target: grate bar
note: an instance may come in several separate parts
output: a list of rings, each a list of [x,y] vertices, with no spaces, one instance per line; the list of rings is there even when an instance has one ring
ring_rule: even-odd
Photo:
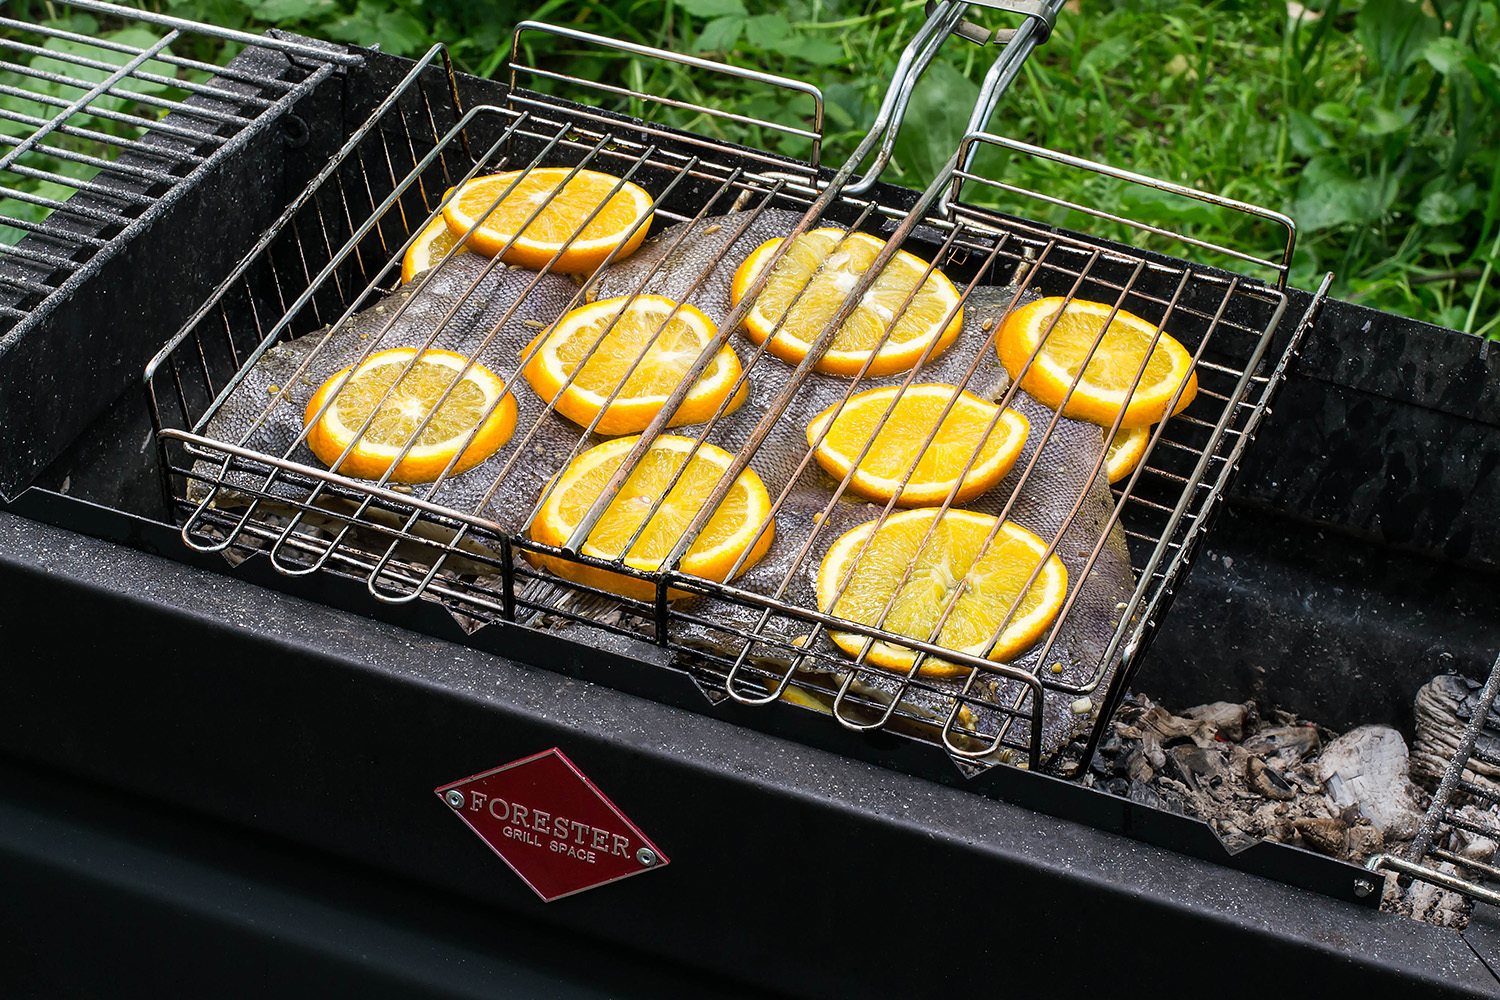
[[[276,101],[253,95],[242,94],[189,80],[169,77],[146,71],[130,73],[129,79],[166,86],[237,103],[257,106],[263,109],[273,106]],[[118,64],[29,44],[0,36],[0,46],[85,68],[106,71],[117,69]],[[75,39],[100,47],[127,53],[143,51],[133,47],[121,45],[109,46],[101,40],[89,39],[85,36],[73,35]],[[21,23],[0,17],[0,26]],[[127,94],[137,97],[144,96],[132,91],[125,91],[121,94],[112,94],[118,97]]]
[[[126,16],[133,20],[171,29],[175,32],[187,31],[249,46],[271,49],[285,53],[304,56],[320,62],[331,62],[344,65],[352,65],[360,62],[362,57],[334,47],[313,46],[221,27],[134,8],[122,9],[120,5],[102,0],[53,0],[70,7],[113,16]]]
[[[117,89],[114,84],[129,74],[126,70],[133,67],[129,63],[110,79],[92,87],[85,80],[0,60],[0,70],[7,70],[23,76],[78,89],[88,89],[88,93],[69,106],[70,114],[89,106],[96,100],[105,96],[165,110],[205,120],[244,126],[254,119],[125,89]],[[132,63],[139,64],[154,55],[154,50],[146,50]]]
[[[197,71],[242,83],[289,91],[296,84],[283,80],[241,72],[231,67],[219,67],[214,64],[177,56],[168,52],[160,52],[154,60],[177,67]],[[138,47],[44,25],[24,22],[0,16],[0,26],[68,41],[72,41],[108,51],[133,54],[141,51]],[[248,97],[171,77],[142,73],[137,77],[186,89],[202,87],[206,93],[222,94],[253,103],[261,102],[268,106],[275,102],[257,97]],[[43,48],[42,52],[49,56],[55,56],[57,51]],[[117,64],[101,64],[98,68],[111,68]]]
[[[71,116],[86,107],[94,100],[106,93],[118,82],[178,37],[177,32],[173,31],[118,69],[104,80],[90,88],[84,81],[65,81],[72,85],[85,88],[86,92],[65,106],[64,111],[50,122],[27,137],[14,149],[0,157],[0,170],[8,168],[20,155],[33,147]],[[52,74],[35,73],[29,68],[1,62],[0,67],[45,79],[52,78]]]
[[[191,141],[195,146],[207,143],[221,144],[228,141],[228,137],[220,136],[207,132],[187,128],[175,123],[154,120],[109,109],[89,106],[88,115],[133,126],[144,131],[151,131]],[[64,108],[72,106],[67,100],[50,95],[37,93],[8,85],[0,84],[0,94],[21,98],[46,106]],[[49,123],[60,123],[67,115],[52,118]]]
[[[63,125],[55,130],[56,134],[66,135],[106,145],[111,145],[143,155],[176,162],[201,163],[206,158],[192,153],[176,152],[170,154],[160,146],[155,146],[137,141],[71,125]],[[46,123],[46,119],[0,107],[0,119],[35,127]],[[115,161],[104,161],[114,169],[125,169]],[[59,155],[49,148],[49,155]],[[7,136],[7,141],[13,137]]]

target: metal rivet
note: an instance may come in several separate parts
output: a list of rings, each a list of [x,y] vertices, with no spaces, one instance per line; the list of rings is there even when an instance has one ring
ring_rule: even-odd
[[[1374,883],[1366,879],[1356,879],[1354,882],[1354,891],[1356,895],[1361,898],[1368,897],[1375,889]]]
[[[464,794],[459,789],[451,789],[445,793],[445,801],[453,808],[457,809],[463,807],[465,802]]]
[[[654,851],[646,847],[641,847],[636,853],[636,859],[642,866],[649,867],[653,866],[657,863],[658,858]]]

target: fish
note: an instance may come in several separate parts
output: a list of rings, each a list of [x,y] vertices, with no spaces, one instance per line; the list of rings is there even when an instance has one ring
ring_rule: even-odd
[[[522,354],[541,329],[552,325],[580,294],[573,279],[498,266],[475,254],[458,254],[341,323],[272,347],[253,363],[205,428],[205,435],[317,467],[317,461],[298,440],[306,401],[322,382],[369,351],[425,345],[473,355],[514,387]],[[849,495],[829,506],[835,482],[808,456],[805,428],[816,415],[857,391],[908,381],[953,383],[992,401],[1005,398],[1011,386],[991,344],[1006,312],[1030,297],[1012,286],[974,285],[968,292],[959,341],[916,373],[853,379],[807,371],[785,411],[770,412],[794,369],[734,334],[730,342],[745,364],[754,356],[747,402],[712,423],[707,439],[730,452],[741,451],[758,426],[767,433],[750,462],[778,505],[775,543],[734,585],[803,608],[816,608],[812,585],[822,556],[843,532],[878,515],[879,507]],[[1044,699],[1042,757],[1049,758],[1091,724],[1114,665],[1100,665],[1135,583],[1122,530],[1109,522],[1114,503],[1102,466],[1104,429],[1062,417],[1017,389],[1008,403],[1031,421],[1031,435],[1014,469],[998,487],[963,506],[981,512],[1005,516],[1047,541],[1058,538],[1057,554],[1068,570],[1073,604],[1043,665],[1040,644],[1011,664],[1063,684],[1099,686],[1089,708],[1054,690]],[[790,234],[803,213],[771,208],[737,212],[667,227],[629,257],[604,268],[585,283],[590,299],[645,293],[689,301],[721,325],[732,311],[730,287],[735,269],[759,244]],[[552,412],[525,387],[514,392],[520,410],[514,439],[478,467],[434,487],[415,485],[414,492],[451,508],[490,517],[516,535],[549,481],[578,452],[599,440]],[[673,622],[675,645],[704,651],[723,671],[753,635],[747,658],[791,670],[790,642],[813,631],[810,623],[734,602],[701,598],[685,606],[692,619]],[[852,687],[874,703],[902,700],[907,721],[929,734],[946,718],[963,681],[922,677],[912,683],[869,666],[858,671]],[[1025,736],[996,706],[1009,707],[1024,691],[1018,682],[986,674],[971,685],[960,720],[988,739],[1007,729],[1012,740]],[[849,673],[849,661],[824,638],[796,665],[799,684],[834,691]],[[221,507],[245,503],[233,493],[236,483],[258,488],[265,476],[233,471],[215,501]],[[555,584],[542,578],[521,584],[521,603],[555,604]],[[307,486],[281,481],[271,491],[292,501],[306,496]],[[542,612],[528,622],[566,630],[580,627]],[[1101,553],[1087,575],[1084,564],[1102,537]],[[217,463],[199,463],[217,476]]]
[[[730,290],[736,268],[758,247],[769,240],[787,237],[804,217],[804,212],[773,208],[745,210],[669,226],[623,261],[607,266],[589,286],[592,299],[606,299],[640,293],[660,295],[696,306],[718,324],[724,323],[732,309]]]
[[[322,466],[300,439],[307,402],[326,380],[370,353],[401,347],[446,349],[472,357],[502,378],[522,405],[521,419],[534,418],[542,405],[529,393],[514,393],[521,350],[538,334],[534,324],[551,325],[580,293],[572,278],[508,267],[473,253],[458,253],[335,325],[271,346],[243,372],[240,382],[208,421],[204,436],[315,467]],[[435,487],[417,484],[412,492],[466,513],[479,513],[488,507],[485,494],[505,464],[508,449],[503,448],[467,474],[452,477]],[[264,488],[266,475],[232,471],[213,503],[219,507],[243,506],[246,501],[233,487]],[[283,478],[269,491],[295,501],[307,496],[306,488]],[[196,472],[216,478],[218,463],[199,461]],[[197,500],[203,497],[206,484],[194,483]]]

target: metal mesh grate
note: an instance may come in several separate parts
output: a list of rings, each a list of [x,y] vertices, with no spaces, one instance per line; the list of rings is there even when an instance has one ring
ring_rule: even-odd
[[[182,514],[187,544],[239,558],[258,551],[289,576],[326,571],[361,579],[379,602],[440,601],[470,627],[507,623],[605,654],[686,671],[712,700],[789,701],[829,713],[847,728],[899,731],[982,766],[1009,759],[1037,766],[1069,735],[1092,740],[1140,655],[1281,373],[1260,363],[1287,305],[1283,292],[1254,280],[1124,249],[957,203],[939,206],[951,172],[916,197],[852,193],[845,186],[858,158],[829,182],[813,167],[515,91],[510,107],[479,107],[462,116],[432,98],[419,66],[151,366],[148,385],[173,503]],[[496,262],[460,269],[455,254],[393,296],[405,250],[437,215],[449,189],[480,173],[544,166],[601,171],[649,190],[658,228],[680,221],[663,239],[689,240],[719,226],[726,242],[782,219],[792,233],[827,225],[887,241],[845,312],[899,248],[954,279],[970,322],[956,347],[895,376],[826,377],[811,365],[844,316],[829,321],[803,363],[793,366],[735,336],[760,284],[718,320],[718,336],[683,379],[679,399],[721,345],[736,343],[757,403],[675,432],[723,448],[735,459],[658,573],[580,553],[589,519],[562,545],[541,544],[525,530],[558,472],[601,437],[564,419],[520,382],[541,323],[525,313],[533,296],[561,287],[574,307],[599,275],[562,285],[549,271],[515,272]],[[1114,427],[1103,429],[1081,472],[1082,489],[1042,540],[1070,560],[1070,598],[1039,646],[1008,664],[986,658],[986,647],[962,651],[831,616],[810,599],[805,578],[851,516],[887,522],[896,508],[850,504],[848,482],[823,481],[793,413],[801,403],[845,400],[869,386],[942,381],[1018,406],[1016,387],[995,389],[995,318],[1037,293],[1098,301],[1148,317],[1192,351],[1201,388],[1191,408],[1155,428],[1144,460],[1092,522],[1085,511]],[[353,480],[327,471],[306,452],[298,384],[315,387],[336,370],[401,341],[402,315],[444,282],[456,283],[452,305],[411,344],[444,348],[462,332],[468,357],[493,365],[524,404],[512,442],[471,472],[416,486]],[[723,584],[672,569],[743,466],[765,477],[778,523],[773,550],[755,572]],[[851,658],[822,639],[828,629],[901,644],[920,655],[904,675]],[[525,552],[643,580],[655,600],[627,598],[537,569]],[[1118,541],[1131,574],[1105,629],[1096,620],[1082,648],[1073,639]],[[1032,457],[983,503],[1003,520],[1047,474]],[[597,518],[671,411],[670,399],[589,512]],[[457,329],[469,299],[503,279],[506,293],[473,332]],[[682,301],[735,260],[719,252],[683,276]],[[1033,422],[1034,457],[1070,423],[1051,414]],[[929,656],[963,667],[957,679],[920,670]],[[648,272],[623,294],[640,295],[661,275]],[[1052,668],[1065,645],[1085,649]],[[272,366],[291,351],[290,369]]]
[[[177,186],[190,181],[236,135],[337,65],[358,60],[335,46],[315,46],[225,30],[94,0],[59,0],[54,8],[94,17],[97,30],[87,35],[55,23],[29,23],[0,16],[0,335],[25,320],[101,252],[124,243],[131,226]],[[234,67],[221,67],[173,53],[192,36],[208,37],[274,55],[264,60],[239,59]]]

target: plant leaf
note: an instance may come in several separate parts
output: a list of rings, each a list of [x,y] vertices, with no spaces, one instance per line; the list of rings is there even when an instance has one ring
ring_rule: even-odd
[[[1357,32],[1367,52],[1387,76],[1397,75],[1422,54],[1427,44],[1442,32],[1438,20],[1423,12],[1421,5],[1410,0],[1367,0],[1356,19]]]
[[[1422,52],[1423,58],[1439,73],[1449,75],[1463,66],[1465,60],[1473,56],[1472,49],[1455,38],[1448,36],[1440,36],[1428,42]]]
[[[1435,190],[1423,197],[1417,206],[1416,219],[1424,225],[1434,226],[1450,224],[1459,221],[1465,213],[1457,198],[1450,192],[1443,190]]]
[[[1298,155],[1305,157],[1311,157],[1334,146],[1334,141],[1327,131],[1308,115],[1300,111],[1293,110],[1288,113],[1288,123],[1289,135],[1293,148]]]
[[[770,49],[790,36],[792,31],[789,23],[782,14],[764,14],[750,17],[745,24],[745,36],[750,45],[762,49]]]
[[[844,57],[844,48],[836,43],[805,35],[794,35],[780,45],[779,50],[788,56],[822,66],[832,65],[842,61]]]
[[[676,6],[694,17],[709,19],[728,17],[746,18],[748,13],[742,0],[676,0]]]
[[[698,53],[709,51],[727,53],[735,47],[746,24],[747,18],[741,15],[732,15],[719,17],[709,21],[693,44],[693,52]]]

